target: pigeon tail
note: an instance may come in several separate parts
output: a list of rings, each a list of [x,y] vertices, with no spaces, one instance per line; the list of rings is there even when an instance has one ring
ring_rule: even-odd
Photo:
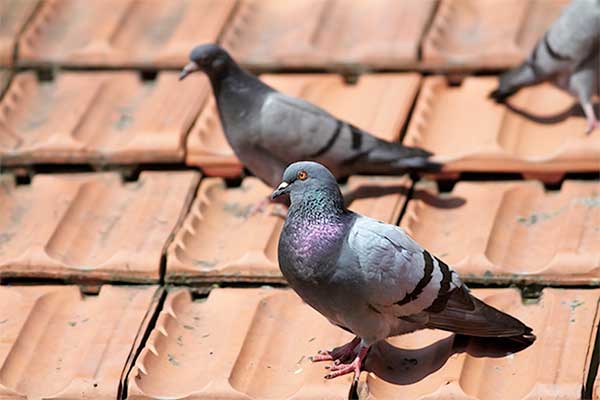
[[[393,175],[404,174],[410,172],[436,172],[440,171],[443,165],[430,159],[434,154],[422,148],[404,146],[398,143],[393,143],[381,141],[373,148],[357,160],[358,169],[357,173],[370,174]]]
[[[490,93],[489,97],[499,103],[501,103],[519,91],[523,87],[534,85],[540,81],[541,77],[537,76],[534,70],[529,63],[523,63],[522,65],[514,69],[508,71],[501,75],[499,79],[499,84],[498,88]]]
[[[444,309],[438,313],[433,312],[429,314],[429,320],[426,327],[445,330],[469,336],[482,337],[510,338],[519,342],[535,340],[532,329],[517,319],[491,306],[472,296],[466,288],[462,286],[451,293]]]
[[[417,156],[398,160],[391,165],[402,170],[408,170],[416,172],[439,172],[443,168],[443,164],[432,160],[429,157],[431,156]]]

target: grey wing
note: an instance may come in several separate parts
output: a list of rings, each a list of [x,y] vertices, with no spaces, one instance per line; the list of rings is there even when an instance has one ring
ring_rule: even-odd
[[[360,270],[363,276],[365,291],[364,297],[373,308],[384,314],[391,314],[398,318],[430,328],[441,329],[472,336],[511,337],[531,334],[531,329],[516,319],[484,303],[471,295],[468,289],[445,263],[425,250],[399,227],[382,223],[365,217],[359,217],[356,221],[348,236],[348,244],[357,257]]]
[[[334,175],[338,175],[341,164],[352,159],[376,146],[378,139],[367,133],[357,129],[343,121],[336,118],[324,110],[306,101],[273,91],[266,99],[261,110],[260,131],[260,137],[259,142],[262,147],[268,149],[278,158],[290,162],[301,160],[315,160],[321,162],[331,169]]]
[[[565,9],[559,18],[552,24],[541,44],[548,47],[548,51],[554,54],[555,58],[569,59],[577,64],[588,57],[594,51],[598,51],[598,43],[600,36],[600,0],[573,0]]]
[[[503,101],[523,87],[534,85],[543,81],[552,80],[561,87],[566,88],[562,82],[579,64],[593,53],[599,51],[600,23],[600,0],[574,0],[544,34],[538,42],[526,60],[518,67],[501,74],[499,88],[490,95],[498,101]]]
[[[432,307],[438,298],[442,297],[452,290],[462,285],[456,273],[418,244],[399,227],[387,224],[365,217],[358,217],[350,231],[348,238],[348,246],[356,258],[360,274],[364,283],[364,296],[372,307],[382,312],[390,313],[398,317],[413,315]]]

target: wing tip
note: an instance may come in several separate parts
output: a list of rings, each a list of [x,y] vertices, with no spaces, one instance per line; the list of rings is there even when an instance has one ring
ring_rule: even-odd
[[[439,162],[431,160],[430,157],[434,154],[430,153],[429,154],[412,157],[403,159],[398,162],[402,167],[410,170],[416,172],[438,172],[442,169],[444,165]]]

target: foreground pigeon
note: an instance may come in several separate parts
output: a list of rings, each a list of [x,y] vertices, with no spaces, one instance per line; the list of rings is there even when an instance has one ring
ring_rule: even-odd
[[[431,153],[419,148],[408,147],[382,140],[348,123],[338,119],[322,109],[306,101],[280,93],[241,68],[223,48],[213,44],[195,47],[190,54],[191,62],[181,71],[180,80],[195,71],[204,71],[210,79],[225,134],[229,143],[240,160],[251,172],[272,188],[277,184],[286,166],[292,162],[306,159],[319,161],[328,167],[337,178],[354,174],[376,174],[380,175],[401,174],[412,171],[430,171],[439,169],[440,165],[429,160]]]
[[[532,330],[521,322],[473,297],[454,271],[441,260],[424,249],[400,228],[353,213],[345,208],[342,196],[334,176],[323,166],[314,162],[298,162],[288,166],[283,175],[283,180],[271,196],[275,198],[284,194],[290,196],[291,204],[278,246],[280,269],[290,285],[302,299],[336,325],[356,335],[355,339],[335,351],[321,352],[312,361],[335,360],[326,379],[354,372],[357,379],[370,346],[383,339],[427,328],[436,328],[468,336],[508,338],[518,344],[529,345],[535,340]]]
[[[491,97],[501,102],[524,87],[533,85],[546,81],[550,81],[560,88],[569,92],[578,98],[587,119],[588,133],[594,129],[600,127],[600,123],[594,112],[592,101],[593,95],[600,95],[600,0],[573,0],[540,40],[526,61],[520,66],[501,75],[498,89],[491,93]]]

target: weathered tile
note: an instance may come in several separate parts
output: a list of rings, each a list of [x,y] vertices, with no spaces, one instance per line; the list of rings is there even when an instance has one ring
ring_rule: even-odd
[[[551,282],[562,284],[600,284],[600,186],[597,181],[565,181],[559,191],[547,192],[539,182],[459,182],[450,194],[442,194],[436,198],[432,190],[416,190],[422,194],[409,202],[401,224],[418,242],[452,266],[465,279],[484,282],[497,281],[514,281]]]
[[[0,96],[2,96],[10,81],[12,74],[8,69],[0,69]]]
[[[208,80],[199,74],[184,85],[178,84],[176,72],[161,72],[155,81],[143,82],[135,72],[73,72],[61,73],[53,82],[39,82],[34,74],[29,72],[16,75],[0,104],[0,155],[3,164],[60,163],[92,163],[97,164],[116,163],[171,162],[184,160],[184,139],[207,97],[209,89]]]
[[[135,67],[182,67],[187,62],[190,49],[197,44],[216,41],[224,25],[234,8],[236,0],[171,0],[167,1],[111,0],[96,1],[78,0],[46,0],[19,41],[19,63],[30,65],[124,66]]]
[[[423,41],[423,61],[426,66],[446,69],[469,68],[504,68],[516,65],[526,57],[546,30],[559,15],[568,0],[441,0],[433,22]]]
[[[38,4],[38,0],[2,0],[0,3],[0,66],[12,66],[15,52],[15,47],[18,39],[28,20],[34,12]]]
[[[0,286],[0,371],[0,399],[117,399],[120,379],[127,370],[127,362],[144,332],[140,328],[144,326],[156,305],[158,287],[136,286],[103,286],[98,295],[82,295],[77,286]]]
[[[600,135],[597,131],[586,135],[586,122],[582,116],[569,116],[557,122],[549,122],[572,107],[575,101],[571,96],[547,84],[524,89],[510,99],[510,103],[516,108],[541,118],[542,122],[537,122],[511,111],[504,105],[495,103],[486,96],[498,85],[495,77],[469,77],[458,87],[450,87],[442,76],[436,76],[425,79],[403,144],[423,147],[435,153],[439,160],[447,163],[444,170],[449,172],[470,171],[483,172],[487,171],[533,173],[552,175],[570,172],[599,171],[600,167]]]
[[[206,300],[192,298],[186,289],[178,289],[170,292],[155,327],[129,376],[128,398],[133,400],[154,398],[191,399],[217,398],[222,399],[338,399],[347,397],[351,376],[329,381],[322,379],[326,372],[323,366],[311,365],[308,357],[320,349],[339,345],[351,339],[351,335],[334,326],[304,303],[291,290],[266,289],[214,289]]]
[[[494,306],[520,319],[533,328],[538,340],[528,348],[519,352],[506,354],[508,348],[499,346],[494,341],[478,340],[460,344],[461,339],[439,331],[424,331],[390,339],[372,350],[366,365],[372,372],[362,376],[362,386],[359,390],[361,399],[454,399],[459,400],[494,399],[558,399],[573,400],[580,399],[586,378],[587,365],[591,362],[592,349],[595,338],[592,333],[598,320],[598,290],[570,290],[545,288],[537,304],[523,304],[518,291],[511,289],[483,289],[473,290],[476,296]]]
[[[187,208],[198,180],[197,172],[142,172],[137,182],[123,182],[117,174],[108,173],[102,174],[35,175],[30,185],[15,186],[14,182],[7,179],[1,180],[0,203],[4,205],[0,210],[0,224],[3,228],[0,237],[0,277],[25,277],[85,280],[158,281],[161,257],[174,231]]]
[[[275,0],[242,0],[233,20],[225,31],[222,42],[239,62],[248,66],[263,68],[325,68],[330,69],[340,66],[347,68],[395,68],[416,65],[419,42],[436,3],[432,0],[373,0],[366,2],[358,0],[339,2],[331,0],[312,0],[297,2],[290,2]]]
[[[170,292],[156,325],[129,376],[128,395],[130,399],[164,398],[206,398],[237,399],[279,398],[284,399],[346,398],[350,384],[350,376],[324,381],[324,364],[311,364],[307,358],[318,350],[338,346],[351,338],[350,334],[330,324],[289,290],[263,288],[259,289],[214,289],[207,299],[194,299],[186,289],[178,289]],[[367,362],[368,374],[363,373],[359,390],[362,399],[422,399],[429,398],[484,399],[556,398],[577,399],[581,397],[587,366],[591,361],[594,326],[598,320],[598,290],[544,289],[540,301],[523,303],[517,289],[479,289],[473,291],[476,296],[522,320],[534,329],[538,340],[529,348],[513,354],[506,353],[509,348],[495,340],[465,340],[440,331],[428,330],[390,339],[373,347]]]
[[[356,84],[345,83],[342,77],[334,74],[298,74],[264,75],[260,78],[278,90],[289,95],[303,98],[325,109],[335,115],[390,141],[397,141],[408,116],[420,83],[420,75],[412,73],[404,74],[381,74],[363,75]],[[186,164],[201,166],[207,175],[228,177],[240,175],[242,167],[226,140],[220,122],[213,96],[212,95],[197,120],[188,137],[187,144]]]
[[[207,178],[202,181],[196,198],[186,218],[167,252],[167,267],[166,280],[184,282],[199,281],[283,281],[277,262],[277,249],[280,232],[284,221],[280,216],[272,215],[270,208],[251,217],[246,217],[249,210],[256,204],[267,197],[273,190],[255,178],[245,178],[240,188],[227,188],[223,180],[216,178]],[[347,190],[360,195],[351,205],[350,209],[390,223],[396,223],[406,198],[406,193],[410,187],[410,180],[406,178],[380,178],[350,177]],[[381,197],[364,198],[360,196],[377,195]]]

